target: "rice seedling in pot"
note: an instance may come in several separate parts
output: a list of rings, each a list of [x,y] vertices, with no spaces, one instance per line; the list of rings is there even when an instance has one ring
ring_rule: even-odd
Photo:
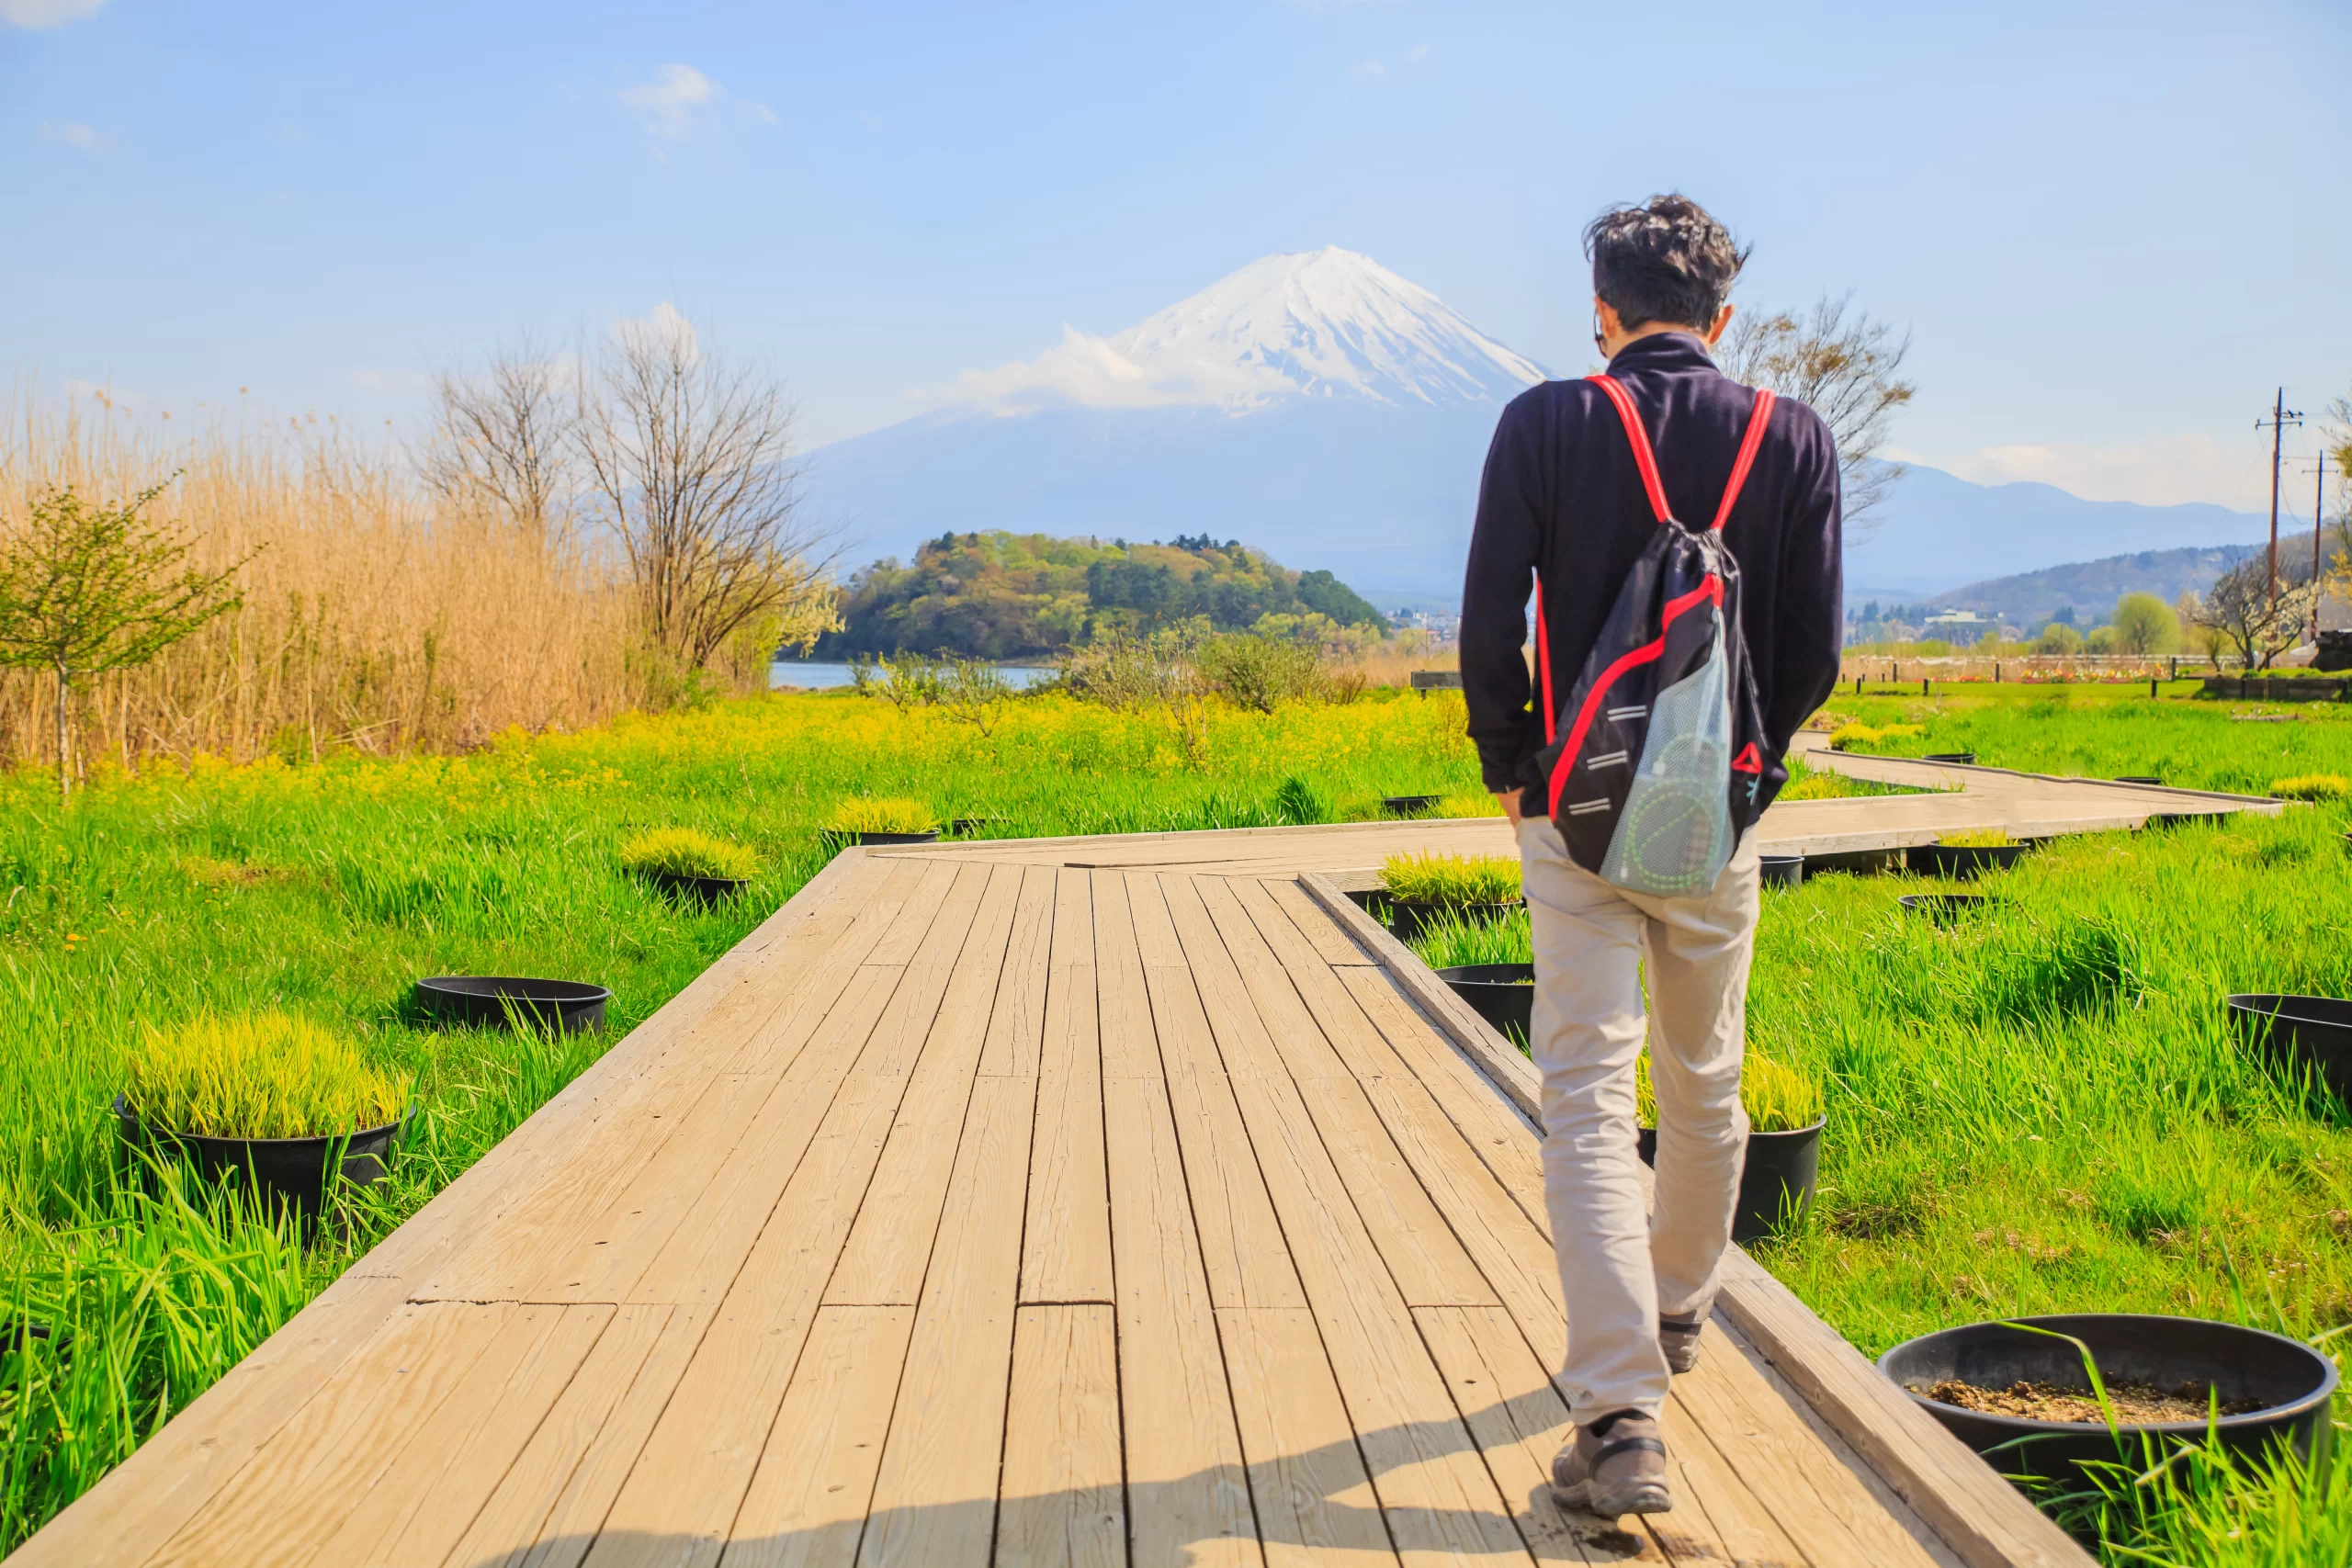
[[[1514,857],[1493,855],[1482,856],[1419,852],[1390,856],[1381,869],[1381,885],[1390,902],[1393,929],[1400,941],[1411,942],[1440,911],[1452,911],[1460,919],[1495,919],[1521,905],[1519,863]]]

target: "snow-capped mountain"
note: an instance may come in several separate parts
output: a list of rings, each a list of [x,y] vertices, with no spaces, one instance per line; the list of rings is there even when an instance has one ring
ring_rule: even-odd
[[[1207,406],[1244,412],[1292,398],[1359,398],[1402,406],[1502,401],[1545,377],[1535,363],[1485,334],[1434,295],[1359,254],[1332,246],[1320,251],[1265,256],[1118,333],[1100,339],[1066,327],[1064,342],[1035,359],[966,376],[933,395],[945,403],[1011,412],[1057,405],[1109,408]]]

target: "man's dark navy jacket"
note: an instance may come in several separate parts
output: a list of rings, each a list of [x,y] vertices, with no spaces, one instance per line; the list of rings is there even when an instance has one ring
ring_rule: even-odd
[[[1544,742],[1523,651],[1532,573],[1541,581],[1554,694],[1567,701],[1626,577],[1657,526],[1622,423],[1602,390],[1587,380],[1544,382],[1516,398],[1502,412],[1486,466],[1464,585],[1460,654],[1470,727],[1489,791],[1536,786],[1526,808],[1542,817],[1545,801],[1532,760]],[[1837,455],[1828,431],[1813,410],[1785,397],[1775,403],[1766,437],[1726,525],[1724,538],[1740,569],[1742,616],[1769,743],[1776,754],[1836,685],[1841,643],[1840,502]],[[1718,372],[1696,336],[1673,332],[1635,340],[1609,365],[1642,414],[1674,516],[1702,528],[1713,522],[1743,436],[1755,394]]]

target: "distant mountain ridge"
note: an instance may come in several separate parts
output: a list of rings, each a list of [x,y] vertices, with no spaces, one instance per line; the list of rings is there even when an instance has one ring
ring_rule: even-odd
[[[1430,292],[1353,252],[1332,248],[1259,259],[1125,330],[1100,338],[1073,330],[1035,359],[960,376],[933,412],[812,452],[804,488],[813,515],[839,529],[864,558],[911,558],[921,542],[951,531],[1149,538],[1200,534],[1246,539],[1295,569],[1333,569],[1359,591],[1420,596],[1458,592],[1486,451],[1503,405],[1548,372],[1480,330]],[[1911,465],[1874,515],[1876,526],[1849,534],[1845,562],[1849,593],[1918,600],[2004,574],[2027,573],[2124,552],[2205,547],[2261,538],[2267,520],[2206,504],[2160,507],[2086,501],[2045,484],[1980,486],[1927,466]]]
[[[2267,542],[2162,550],[2145,550],[2060,566],[1967,585],[1923,601],[1933,607],[1972,609],[2029,630],[2046,623],[2062,608],[2072,607],[2077,625],[2089,626],[2105,620],[2123,593],[2147,592],[2171,605],[2185,592],[2203,593],[2229,569],[2263,552]],[[2312,533],[2280,537],[2281,559],[2310,563]]]

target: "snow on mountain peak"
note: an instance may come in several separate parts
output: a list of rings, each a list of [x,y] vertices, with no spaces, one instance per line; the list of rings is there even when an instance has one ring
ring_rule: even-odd
[[[1540,367],[1485,334],[1432,294],[1361,254],[1332,246],[1320,251],[1264,256],[1119,333],[1100,339],[1065,326],[1064,341],[1035,360],[965,374],[934,399],[1008,413],[1069,403],[1097,407],[1212,406],[1239,412],[1294,398],[1359,399],[1405,406],[1505,400],[1546,376]]]

